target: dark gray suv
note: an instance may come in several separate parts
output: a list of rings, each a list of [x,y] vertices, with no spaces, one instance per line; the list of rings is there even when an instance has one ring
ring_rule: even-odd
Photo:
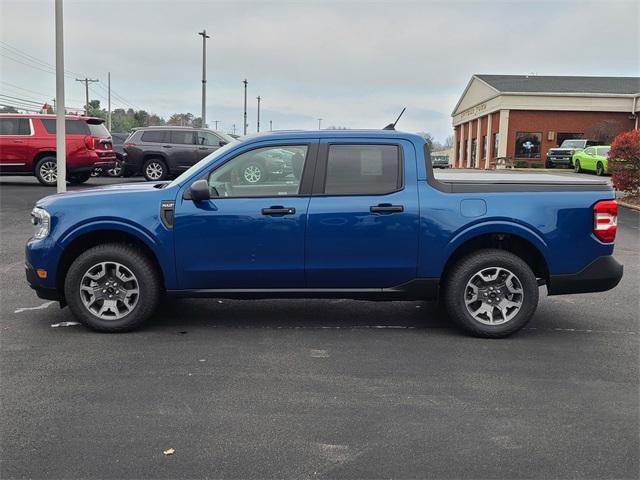
[[[123,164],[124,176],[142,174],[148,181],[159,181],[179,174],[222,146],[237,140],[222,132],[206,129],[187,127],[143,127],[135,130],[125,141],[124,148],[127,156]]]

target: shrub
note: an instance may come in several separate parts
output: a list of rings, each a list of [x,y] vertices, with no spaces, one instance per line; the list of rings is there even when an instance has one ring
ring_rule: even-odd
[[[626,192],[630,194],[640,194],[640,130],[636,129],[631,131],[622,133],[616,136],[612,143],[609,154],[608,169],[612,176],[612,180],[614,187],[618,190]]]
[[[533,163],[529,166],[531,166],[531,168],[538,169],[544,168],[545,165],[542,163]]]
[[[517,160],[515,163],[515,167],[518,168],[527,168],[529,165],[527,161],[523,160]]]

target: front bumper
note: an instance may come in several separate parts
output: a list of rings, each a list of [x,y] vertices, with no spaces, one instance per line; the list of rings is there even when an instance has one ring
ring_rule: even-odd
[[[555,275],[551,275],[547,286],[548,294],[552,295],[582,293],[599,292],[609,290],[617,286],[623,275],[623,266],[612,255],[605,255],[597,258],[578,273],[573,274]]]
[[[546,160],[547,164],[552,165],[557,165],[572,166],[572,157],[570,156],[547,156]]]
[[[54,300],[58,301],[61,300],[60,296],[57,290],[52,288],[49,288],[42,286],[34,268],[29,263],[25,263],[25,272],[27,281],[30,287],[35,290],[38,297],[42,299],[49,300]]]

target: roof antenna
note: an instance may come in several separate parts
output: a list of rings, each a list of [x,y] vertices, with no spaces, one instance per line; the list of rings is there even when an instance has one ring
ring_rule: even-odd
[[[405,111],[406,109],[406,107],[404,107],[397,118],[395,122],[389,124],[382,129],[385,130],[395,130],[395,127],[397,123]]]

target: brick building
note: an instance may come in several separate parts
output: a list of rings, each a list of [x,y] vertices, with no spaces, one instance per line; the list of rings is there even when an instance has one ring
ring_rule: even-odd
[[[591,136],[606,137],[615,132],[638,128],[638,110],[640,106],[640,77],[576,77],[554,76],[486,75],[473,75],[452,113],[454,132],[454,157],[451,163],[456,168],[491,168],[501,156],[516,161],[525,161],[530,164],[544,161],[548,149],[558,146],[564,139]]]

